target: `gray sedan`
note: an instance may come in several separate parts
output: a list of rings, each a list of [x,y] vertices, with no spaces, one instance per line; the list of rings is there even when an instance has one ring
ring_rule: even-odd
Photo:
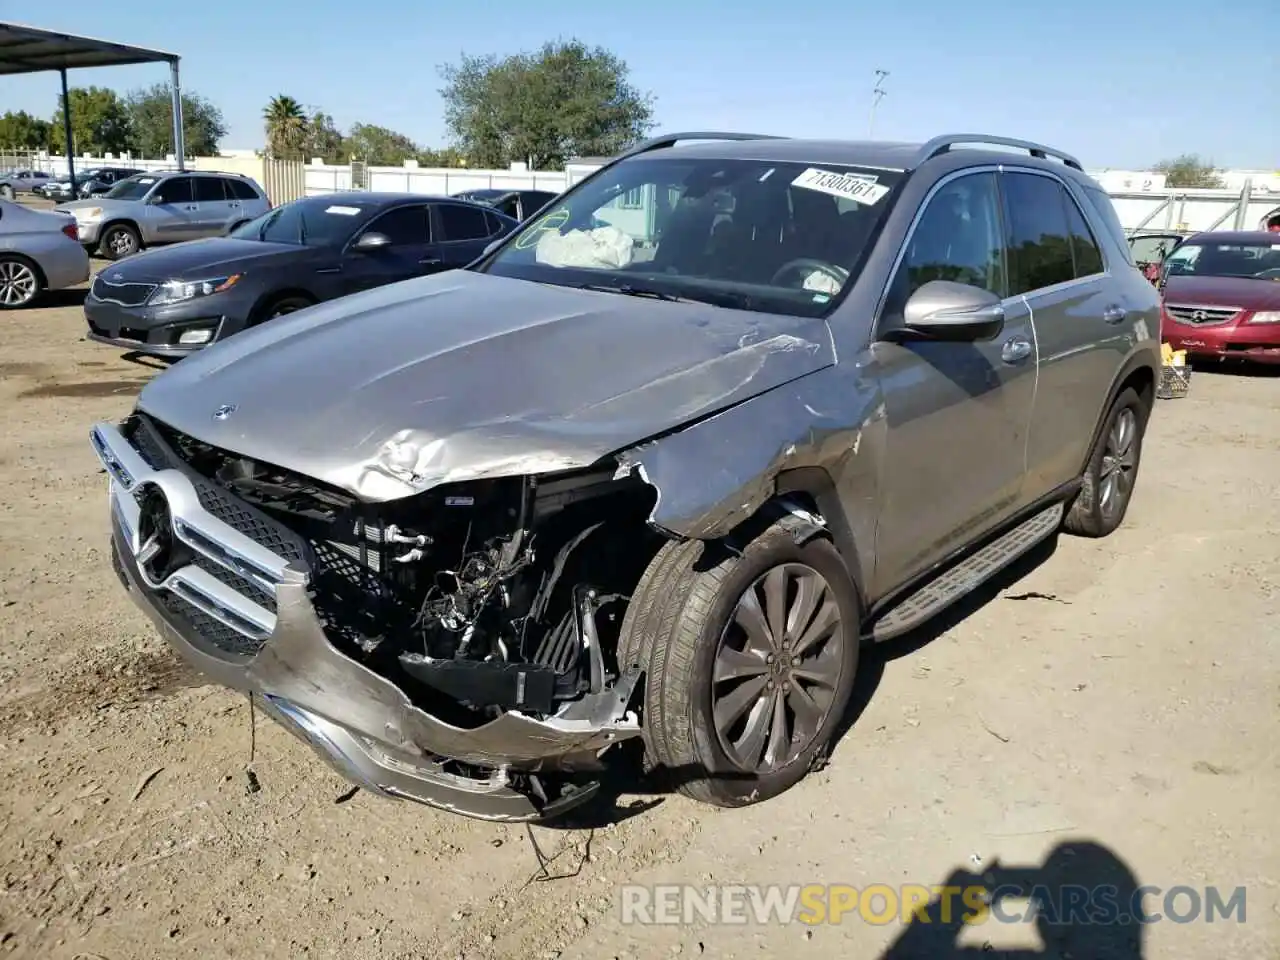
[[[0,199],[0,311],[30,305],[42,291],[62,289],[87,281],[90,273],[89,258],[80,242],[74,218],[61,214],[34,210]]]

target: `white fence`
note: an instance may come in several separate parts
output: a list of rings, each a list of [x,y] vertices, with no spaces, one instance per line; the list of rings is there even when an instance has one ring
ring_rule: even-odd
[[[559,171],[528,171],[520,168],[505,170],[474,170],[455,168],[428,168],[407,165],[399,167],[371,166],[367,168],[368,190],[434,195],[451,195],[474,189],[542,190],[558,193],[567,188],[566,173]],[[306,166],[306,189],[308,196],[351,190],[351,167],[347,165],[337,166],[312,162]]]

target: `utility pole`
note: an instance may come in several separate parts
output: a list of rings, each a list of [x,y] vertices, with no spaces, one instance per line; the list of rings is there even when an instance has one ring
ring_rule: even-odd
[[[887,93],[883,86],[883,81],[890,73],[882,69],[875,69],[875,79],[872,92],[872,100],[869,123],[869,139],[873,138],[877,106]]]

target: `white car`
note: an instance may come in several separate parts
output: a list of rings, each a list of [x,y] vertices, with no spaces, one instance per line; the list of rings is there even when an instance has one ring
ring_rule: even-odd
[[[0,199],[0,311],[29,306],[43,291],[67,288],[86,281],[90,274],[89,256],[80,242],[75,220],[67,215],[30,209],[13,202]]]

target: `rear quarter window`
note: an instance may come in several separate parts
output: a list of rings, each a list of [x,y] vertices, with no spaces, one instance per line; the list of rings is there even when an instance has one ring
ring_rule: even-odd
[[[1114,241],[1120,255],[1127,264],[1135,265],[1125,231],[1116,213],[1110,197],[1104,191],[1092,186],[1085,186],[1083,192],[1088,202]]]

